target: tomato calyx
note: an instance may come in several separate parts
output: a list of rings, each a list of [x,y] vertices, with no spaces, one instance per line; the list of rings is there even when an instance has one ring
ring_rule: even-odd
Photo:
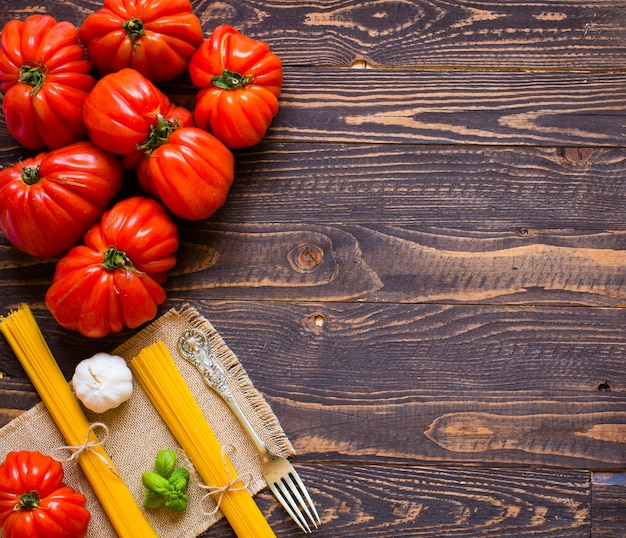
[[[41,500],[39,493],[34,490],[30,492],[18,495],[18,502],[14,505],[13,510],[15,511],[32,510],[36,508],[40,508],[39,504]]]
[[[21,172],[21,178],[23,182],[27,185],[33,185],[39,182],[41,178],[39,171],[39,165],[30,167],[26,166],[22,167]]]
[[[251,83],[254,78],[254,75],[242,75],[236,72],[231,71],[225,68],[221,75],[215,76],[211,79],[211,83],[217,87],[226,90],[234,90],[242,88]]]
[[[122,28],[126,31],[130,38],[134,48],[137,44],[137,42],[141,37],[145,36],[145,29],[142,21],[138,18],[134,18],[128,20],[123,23]]]
[[[110,247],[103,252],[104,259],[101,265],[104,269],[109,271],[113,271],[117,269],[124,269],[128,272],[132,272],[137,274],[141,274],[141,272],[137,271],[133,265],[132,262],[126,253],[118,250],[114,247]]]
[[[151,126],[149,135],[143,143],[136,145],[136,149],[145,151],[147,156],[149,156],[151,152],[160,146],[168,142],[169,138],[176,129],[180,127],[180,122],[177,120],[169,120],[163,115],[159,114],[157,117],[157,124]]]
[[[29,85],[33,88],[31,95],[35,95],[42,87],[45,81],[46,75],[48,70],[46,66],[42,63],[34,65],[31,63],[25,63],[20,67],[19,74],[19,82]]]

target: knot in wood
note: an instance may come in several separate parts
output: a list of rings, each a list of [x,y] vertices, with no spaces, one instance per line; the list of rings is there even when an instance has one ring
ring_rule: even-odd
[[[588,147],[569,147],[562,150],[562,154],[563,158],[571,163],[576,164],[582,165],[589,164],[593,158],[595,154],[595,149]]]
[[[321,335],[324,331],[326,323],[325,316],[321,313],[317,312],[307,316],[303,320],[303,324],[304,328],[307,332],[311,333],[316,336]]]
[[[320,246],[304,243],[295,246],[288,254],[288,259],[291,266],[295,271],[302,273],[309,273],[317,270],[323,261],[324,253]]]

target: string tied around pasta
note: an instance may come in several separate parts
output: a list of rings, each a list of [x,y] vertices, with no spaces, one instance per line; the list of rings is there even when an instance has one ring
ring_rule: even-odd
[[[78,465],[78,460],[81,454],[88,452],[95,454],[103,463],[109,471],[119,478],[121,478],[118,472],[102,454],[94,449],[104,444],[109,435],[109,429],[107,425],[101,422],[94,422],[89,425],[84,442],[80,445],[74,446],[59,446],[52,450],[51,456],[59,462],[72,462],[75,469]],[[69,450],[72,454],[66,458],[55,457],[53,453],[64,450]],[[102,433],[98,440],[90,439],[91,435],[98,428],[102,429]]]
[[[194,476],[197,486],[207,492],[201,499],[202,504],[208,497],[214,497],[216,505],[211,511],[202,510],[206,515],[211,516],[215,514],[219,511],[223,497],[226,493],[234,491],[241,491],[247,489],[253,478],[251,472],[245,481],[241,475],[232,480],[229,466],[226,457],[225,447],[221,446],[221,457],[227,477],[226,485],[220,486],[207,485],[202,483]],[[229,447],[233,452],[237,449],[232,443]]]

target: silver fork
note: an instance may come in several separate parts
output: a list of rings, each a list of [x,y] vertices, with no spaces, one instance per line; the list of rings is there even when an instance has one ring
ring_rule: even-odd
[[[178,341],[178,349],[182,357],[195,366],[201,374],[205,383],[217,393],[229,407],[249,436],[261,459],[263,476],[268,486],[280,503],[291,517],[306,534],[312,532],[311,525],[317,528],[321,521],[313,502],[305,486],[292,465],[286,458],[272,454],[265,443],[259,436],[232,395],[224,369],[215,359],[210,348],[209,340],[204,332],[198,329],[193,328],[184,332]]]

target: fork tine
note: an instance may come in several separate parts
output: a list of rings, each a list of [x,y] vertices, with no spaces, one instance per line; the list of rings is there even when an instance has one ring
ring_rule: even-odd
[[[321,524],[321,520],[317,511],[315,505],[299,475],[294,471],[290,475],[296,483],[300,492],[302,493],[306,500],[306,502],[301,499],[301,504],[303,504],[308,516],[317,529],[318,524]],[[312,516],[311,511],[313,514]]]
[[[289,473],[286,477],[283,478],[283,482],[287,487],[292,495],[297,501],[298,506],[301,512],[304,510],[310,522],[317,528],[317,522],[310,509],[309,504],[303,497],[303,492],[307,498],[305,486],[304,485],[297,474],[295,471]]]
[[[296,502],[300,515],[304,519],[306,519],[302,513],[303,508],[308,517],[310,522],[317,528],[317,524],[311,513],[309,508],[302,496],[297,485],[293,480],[295,472],[291,472],[283,478],[282,482],[287,488],[293,499],[295,497]]]
[[[281,482],[268,484],[271,490],[280,503],[290,516],[305,533],[310,533],[311,531],[310,527],[294,503],[292,497],[285,491],[285,487],[281,480]]]

